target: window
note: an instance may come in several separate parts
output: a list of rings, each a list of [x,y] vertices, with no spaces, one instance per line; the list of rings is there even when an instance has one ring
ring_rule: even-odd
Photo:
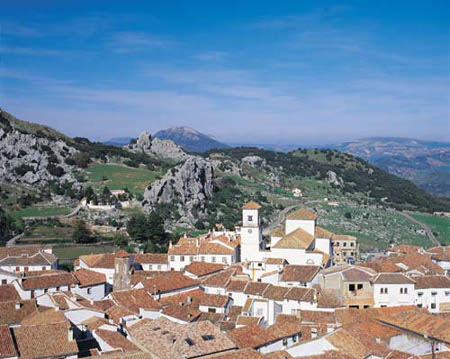
[[[20,272],[20,267],[16,267],[16,272]]]
[[[247,215],[247,220],[250,222],[254,221],[253,220],[253,216],[249,215],[248,217]]]
[[[431,292],[432,297],[433,296],[436,296],[437,294],[437,292]]]
[[[258,263],[258,267],[262,267],[262,263]]]
[[[386,308],[388,306],[386,305],[381,305],[380,307],[382,308]]]
[[[363,284],[358,284],[357,287],[357,289],[362,289],[363,288]]]
[[[44,293],[47,293],[48,292],[48,288],[45,288],[44,291]]]
[[[34,298],[34,290],[31,290],[30,297],[33,298]]]
[[[355,284],[349,284],[349,291],[355,291]]]
[[[345,242],[343,242],[343,247],[346,247],[347,245],[347,243]]]
[[[224,255],[224,257],[222,257],[222,263],[226,264],[227,263],[227,259]]]
[[[334,245],[337,247],[339,247],[339,242],[336,242]]]
[[[58,287],[60,286],[56,287],[56,291],[60,291],[60,287]]]
[[[292,339],[294,343],[297,342],[298,338],[298,337],[299,336],[296,335],[292,336]]]
[[[7,280],[6,279],[2,279],[2,285],[6,285],[7,284]]]
[[[262,316],[263,314],[263,309],[262,308],[258,308],[257,311],[257,316]]]
[[[214,256],[212,256],[212,263],[215,263],[216,261],[216,257]]]
[[[351,242],[350,245],[352,247],[354,247],[355,243],[353,242]]]
[[[207,341],[215,339],[214,335],[202,335],[202,339],[205,341]]]
[[[171,261],[175,261],[175,256],[173,255],[171,255],[170,258]]]
[[[203,256],[201,256],[201,261],[204,262],[205,262],[205,257]]]
[[[450,291],[446,291],[445,294],[445,296],[450,296]]]
[[[158,271],[162,269],[161,265],[159,265],[161,264],[157,265],[157,269]]]
[[[25,267],[24,270],[26,272],[30,271],[29,270],[29,267]]]
[[[380,288],[380,294],[387,294],[388,292],[388,288]]]
[[[404,289],[404,294],[407,294],[408,293],[408,289],[406,286]]]
[[[46,267],[44,265],[42,268],[42,271],[45,271],[46,269]]]
[[[431,303],[431,309],[436,309],[436,303]]]
[[[422,304],[417,304],[418,309],[419,308],[422,308]]]
[[[208,308],[208,312],[211,313],[216,313],[216,309],[214,308]]]
[[[286,346],[287,346],[288,340],[287,342],[287,338],[284,338],[283,341],[283,345]]]
[[[190,258],[190,262],[194,262],[195,261],[194,256],[191,256]]]
[[[154,267],[150,264],[148,267],[149,268],[147,269],[151,271],[153,268]]]
[[[403,294],[403,288],[400,288],[400,294]]]
[[[417,293],[420,298],[423,294],[423,292],[419,292]]]
[[[184,262],[185,258],[184,256],[180,256],[180,261],[183,262]]]

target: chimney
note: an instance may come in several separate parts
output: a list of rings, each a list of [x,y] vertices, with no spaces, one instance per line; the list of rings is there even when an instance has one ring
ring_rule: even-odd
[[[68,331],[68,341],[72,341],[74,340],[73,331],[72,327],[70,327]]]
[[[196,246],[198,247],[200,243],[200,239],[198,238],[196,238]]]
[[[15,309],[18,310],[22,307],[22,304],[20,302],[16,302],[15,305]]]
[[[376,341],[379,345],[381,342],[381,338],[380,337],[376,337]]]
[[[187,299],[187,303],[190,304],[192,303],[192,297],[188,296]]]

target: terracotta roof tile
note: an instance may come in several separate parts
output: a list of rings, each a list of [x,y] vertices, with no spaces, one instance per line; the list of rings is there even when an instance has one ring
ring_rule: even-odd
[[[301,208],[290,214],[286,217],[286,219],[291,220],[315,220],[317,219],[317,215],[307,209]]]
[[[134,290],[129,290],[114,292],[111,293],[111,297],[116,304],[121,306],[137,314],[139,313],[139,309],[154,310],[158,310],[159,306],[155,299],[148,293],[146,289],[132,289]]]
[[[143,254],[135,254],[133,255],[135,264],[136,263],[143,264],[167,264],[168,262],[168,255],[166,254],[152,253],[147,253]]]
[[[280,280],[286,282],[294,282],[307,283],[312,281],[316,276],[320,270],[320,266],[304,265],[288,265],[284,267]]]
[[[286,235],[277,242],[272,248],[284,248],[303,249],[307,249],[311,244],[314,240],[314,236],[309,233],[301,228],[299,228]]]
[[[184,272],[188,272],[193,274],[198,277],[200,277],[221,271],[225,268],[225,265],[220,264],[216,263],[200,262],[193,262],[184,268]]]
[[[291,300],[304,301],[308,301],[310,302],[315,301],[316,292],[314,289],[308,288],[292,287],[294,288],[290,288],[290,290],[285,296],[286,299]]]
[[[161,274],[154,277],[155,278],[143,279],[141,282],[145,288],[152,294],[165,293],[181,289],[195,287],[200,283],[196,280],[188,277],[177,271],[171,271],[169,272],[164,272]]]
[[[448,277],[440,275],[431,276],[425,275],[427,276],[418,276],[413,278],[415,282],[415,288],[418,289],[422,289],[443,288],[449,288],[450,290],[450,280]]]
[[[261,207],[261,205],[260,205],[254,201],[251,201],[247,203],[243,206],[242,205],[242,209],[260,209]]]
[[[241,316],[238,316],[236,321],[236,325],[242,326],[246,326],[259,325],[262,319],[262,317],[245,316],[239,315]]]
[[[7,325],[3,325],[1,326],[0,327],[0,358],[17,357],[17,352],[15,348],[12,336],[9,328]]]
[[[111,347],[115,349],[119,349],[124,352],[130,352],[141,351],[135,345],[124,336],[118,332],[109,330],[96,329],[94,334],[99,337]]]
[[[269,285],[269,286],[264,292],[264,298],[275,300],[282,301],[288,292],[289,292],[290,288],[286,287],[277,286],[273,285]]]
[[[264,355],[255,350],[251,349],[247,348],[249,349],[244,349],[225,353],[223,354],[215,355],[214,358],[217,359],[267,359],[267,355]]]
[[[244,291],[245,294],[256,296],[263,296],[264,291],[271,285],[267,283],[253,282],[249,282]]]
[[[244,292],[246,285],[247,287],[248,281],[246,280],[230,280],[226,288],[228,292]]]
[[[22,281],[21,286],[24,290],[41,289],[49,288],[53,287],[70,286],[78,283],[77,279],[70,273],[66,272],[58,273],[52,273],[48,271],[50,273],[43,273],[39,275],[26,276]]]
[[[0,285],[0,302],[3,302],[16,300],[20,300],[20,297],[15,288],[13,284],[9,284],[7,285]]]
[[[6,324],[11,325],[18,324],[26,317],[37,310],[36,300],[32,300],[10,301],[0,303],[0,325]]]
[[[76,355],[78,352],[78,347],[75,340],[68,340],[68,329],[65,324],[61,324],[56,324],[38,325],[17,327],[13,329],[14,335],[16,339],[17,346],[21,359],[33,359],[65,356],[72,355]]]
[[[70,328],[70,323],[68,319],[64,315],[61,311],[53,309],[42,311],[36,311],[23,319],[21,322],[21,326],[33,326],[37,325],[58,324],[63,324],[66,328]]]
[[[78,281],[80,287],[83,287],[96,285],[106,283],[106,278],[105,274],[90,270],[86,269],[80,269],[73,272],[74,275]]]
[[[219,273],[213,274],[201,282],[203,286],[216,287],[221,287],[225,288],[228,284],[229,283],[231,278],[236,272],[234,269],[229,269]]]
[[[136,315],[135,313],[123,307],[116,305],[113,306],[106,310],[106,314],[108,318],[112,320],[116,325],[122,324],[121,322],[121,318],[129,316]]]
[[[315,229],[315,236],[316,238],[320,238],[331,239],[333,235],[333,233],[327,230],[326,229],[319,226],[316,226]]]
[[[378,273],[371,281],[375,284],[414,284],[414,280],[401,273]]]

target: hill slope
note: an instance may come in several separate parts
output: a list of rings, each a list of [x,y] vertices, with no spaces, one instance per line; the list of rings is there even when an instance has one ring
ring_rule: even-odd
[[[436,195],[450,197],[450,143],[444,142],[423,141],[414,139],[390,137],[372,137],[358,140],[337,145],[332,147],[342,152],[346,152],[364,159],[373,164],[391,173],[410,180],[425,190]]]
[[[190,152],[196,152],[201,153],[213,149],[217,149],[228,148],[229,146],[225,144],[218,141],[212,137],[190,128],[186,127],[175,127],[159,131],[154,134],[153,137],[163,140],[171,140],[177,145],[181,147]]]

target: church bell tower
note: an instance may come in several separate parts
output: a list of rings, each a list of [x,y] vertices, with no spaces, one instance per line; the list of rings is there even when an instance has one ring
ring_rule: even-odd
[[[241,233],[241,262],[252,261],[261,259],[262,255],[260,251],[262,244],[262,235],[259,211],[261,207],[258,203],[251,201],[242,207],[242,216],[243,214]]]

